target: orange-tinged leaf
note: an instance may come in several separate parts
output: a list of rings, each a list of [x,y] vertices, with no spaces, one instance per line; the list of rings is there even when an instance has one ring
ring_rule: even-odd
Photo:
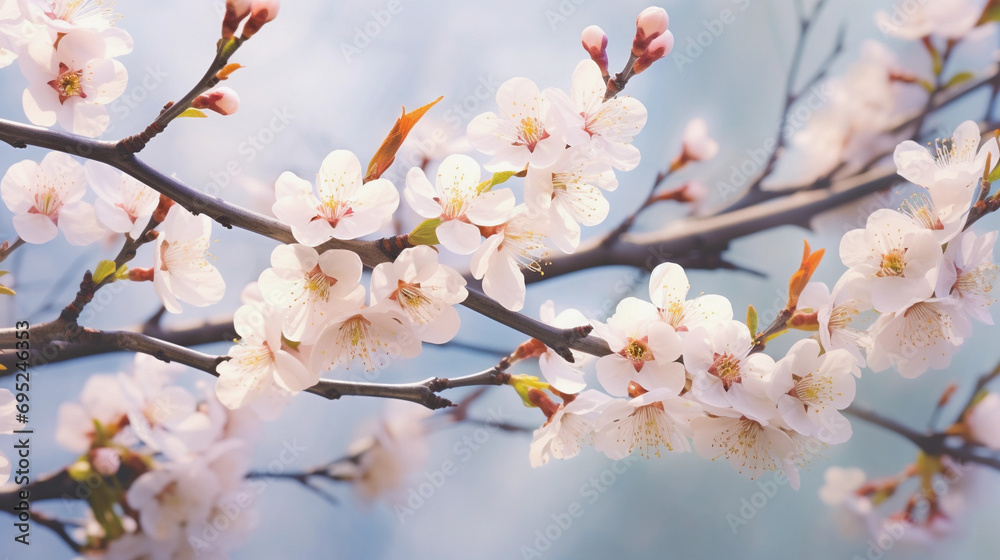
[[[368,167],[365,182],[379,178],[392,163],[399,148],[409,133],[419,120],[430,108],[443,99],[442,96],[432,102],[408,113],[403,109],[403,114],[397,121],[371,160]]]
[[[225,66],[217,73],[216,78],[220,80],[225,80],[235,71],[239,69],[245,67],[238,63],[230,63]]]
[[[808,283],[819,264],[824,253],[824,248],[812,253],[808,241],[804,241],[804,248],[801,266],[792,276],[789,282],[789,294],[786,309],[793,311],[796,309],[799,297],[802,291]]]

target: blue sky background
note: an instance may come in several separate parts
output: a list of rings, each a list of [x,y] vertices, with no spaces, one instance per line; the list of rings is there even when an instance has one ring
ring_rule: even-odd
[[[260,498],[261,527],[235,558],[522,558],[522,546],[536,546],[537,535],[576,502],[583,513],[544,551],[543,558],[850,558],[867,555],[867,536],[843,537],[816,494],[828,465],[861,465],[873,478],[895,473],[914,457],[915,448],[896,436],[854,421],[855,437],[813,461],[798,492],[784,486],[734,535],[727,520],[760,489],[722,462],[677,454],[629,463],[604,493],[594,493],[593,477],[608,483],[613,462],[589,449],[573,460],[530,469],[527,456],[528,437],[459,426],[433,435],[428,473],[451,460],[458,470],[402,524],[390,504],[363,505],[345,488],[334,489],[344,502],[336,508],[291,483],[272,482]],[[401,0],[390,19],[387,0],[345,2],[285,1],[280,17],[240,50],[234,60],[246,65],[228,83],[240,93],[243,106],[235,116],[176,121],[142,153],[146,161],[196,187],[238,203],[257,204],[283,170],[310,178],[331,149],[350,149],[366,162],[404,105],[411,109],[444,94],[445,98],[430,114],[449,126],[494,108],[494,100],[475,97],[480,85],[526,75],[541,86],[568,87],[573,67],[586,55],[579,45],[579,31],[596,22],[608,32],[613,71],[624,62],[636,16],[646,1],[518,0],[502,3]],[[702,2],[666,2],[678,52],[693,57],[690,65],[668,58],[631,82],[627,91],[648,106],[649,122],[636,142],[644,157],[639,169],[620,175],[608,223],[616,223],[643,199],[654,176],[676,153],[685,123],[702,116],[722,145],[718,158],[671,179],[698,178],[713,186],[775,133],[794,36],[792,3],[784,0],[711,0]],[[202,73],[214,53],[222,1],[149,2],[117,0],[121,23],[136,39],[135,52],[121,59],[131,74],[125,97],[112,108],[112,139],[141,130],[167,101],[181,96]],[[828,251],[816,277],[832,284],[841,273],[836,236],[783,227],[733,243],[727,257],[735,262],[774,273],[770,280],[729,272],[690,272],[692,290],[727,295],[740,316],[749,303],[766,310],[781,296],[787,274],[797,267],[803,237]],[[72,248],[61,238],[43,247],[23,247],[10,260],[19,297],[0,301],[2,325],[26,318],[36,323],[51,319],[70,299],[83,269],[116,252],[117,247]],[[357,398],[333,402],[302,394],[279,421],[267,425],[255,461],[264,468],[292,438],[307,449],[290,468],[300,469],[341,455],[362,421],[378,415],[385,403]],[[1000,360],[995,329],[980,327],[948,370],[905,381],[893,372],[866,375],[859,384],[858,401],[921,428],[939,394],[951,381],[968,381]],[[107,356],[38,368],[32,385],[35,475],[65,466],[73,457],[55,444],[52,434],[59,403],[75,398],[89,374],[118,371],[130,362],[126,356]],[[590,315],[613,305],[622,281],[646,298],[646,278],[618,266],[547,281],[530,289],[524,311],[534,314],[542,302],[555,297],[558,309],[574,305]],[[998,473],[986,473],[975,480],[980,502],[953,537],[931,548],[893,547],[884,558],[986,558],[1000,555],[995,529]],[[241,287],[266,268],[273,242],[246,233],[217,230],[213,252],[230,288],[222,303],[166,319],[170,325],[233,313]],[[805,76],[831,46],[837,25],[848,21],[847,46],[837,71],[855,58],[864,38],[882,38],[870,15],[890,3],[852,0],[830,3],[807,51]],[[469,373],[491,366],[494,356],[426,346],[420,359],[395,362],[378,380],[398,382]],[[103,296],[97,328],[128,325],[146,320],[159,306],[150,286],[132,286]],[[461,340],[509,351],[525,337],[462,310]],[[537,426],[542,415],[522,407],[512,391],[497,389],[482,398],[473,411],[484,419],[493,412],[512,422]],[[25,120],[19,100],[25,80],[13,66],[0,71],[0,117]],[[36,526],[28,558],[65,558],[68,550],[50,534]],[[972,102],[955,108],[930,125],[947,129],[980,113]],[[0,149],[0,168],[24,158],[41,159],[44,151]],[[669,211],[644,215],[637,227],[651,230],[669,218]],[[705,33],[727,8],[734,16],[716,37]],[[0,540],[6,553],[14,533],[0,515]],[[1,219],[0,238],[14,238],[9,219]],[[479,449],[470,452],[462,437],[480,438]],[[380,30],[365,41],[355,36],[366,28]],[[152,256],[142,251],[135,264],[142,267]],[[203,349],[224,354],[225,343]],[[360,50],[345,57],[343,43]],[[692,47],[702,32],[701,53]],[[413,488],[426,479],[418,472]]]

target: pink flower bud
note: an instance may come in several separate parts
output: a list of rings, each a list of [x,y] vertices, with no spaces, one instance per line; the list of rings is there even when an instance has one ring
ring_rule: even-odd
[[[636,56],[641,56],[647,49],[652,41],[667,32],[669,21],[668,13],[661,7],[653,6],[643,10],[638,16],[636,22],[636,34],[633,41],[632,53]]]
[[[244,26],[242,36],[243,39],[248,39],[258,32],[263,25],[273,20],[278,14],[280,4],[279,0],[254,0],[252,4],[250,17]]]
[[[633,73],[638,74],[645,70],[654,62],[670,53],[674,44],[674,37],[670,31],[666,31],[648,44],[647,49],[640,55],[638,60],[633,64]]]
[[[208,109],[223,115],[229,115],[234,113],[238,110],[240,101],[237,93],[229,87],[217,87],[207,91],[198,97],[192,102],[191,107],[198,109]]]
[[[118,451],[105,447],[101,447],[91,451],[91,462],[97,472],[104,476],[112,476],[117,474],[121,463]]]
[[[691,161],[700,161],[713,158],[718,152],[719,147],[717,142],[709,136],[707,126],[704,120],[700,118],[695,118],[690,121],[686,127],[683,136],[683,150]]]
[[[222,38],[227,39],[234,36],[237,28],[242,20],[251,13],[251,0],[226,0],[226,9],[222,24]]]
[[[608,59],[606,49],[608,42],[608,37],[601,28],[595,25],[591,25],[583,30],[581,40],[583,46],[590,55],[592,60],[597,63],[603,75],[608,75]]]

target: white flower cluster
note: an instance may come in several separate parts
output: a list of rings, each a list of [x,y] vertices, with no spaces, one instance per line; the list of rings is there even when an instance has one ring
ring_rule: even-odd
[[[230,412],[216,400],[209,384],[200,381],[196,393],[175,383],[173,369],[148,356],[138,355],[131,373],[92,376],[85,385],[78,402],[60,405],[55,439],[66,448],[83,455],[70,469],[71,475],[87,483],[94,495],[105,495],[105,486],[113,480],[131,480],[123,493],[108,485],[107,491],[122,507],[90,511],[94,515],[84,529],[86,541],[105,552],[105,558],[176,558],[207,554],[211,557],[227,557],[228,552],[240,546],[253,529],[257,516],[252,504],[257,493],[244,478],[249,471],[251,450],[260,420],[250,412]],[[92,507],[101,501],[91,500]]]
[[[797,342],[778,362],[763,353],[752,353],[753,339],[747,325],[734,320],[731,305],[726,298],[712,294],[686,299],[690,286],[682,267],[668,262],[653,269],[650,284],[650,302],[625,298],[606,323],[594,323],[594,333],[608,342],[613,353],[596,360],[596,375],[606,394],[592,389],[567,396],[536,434],[529,453],[533,466],[543,465],[553,458],[564,459],[576,455],[585,442],[617,460],[636,450],[647,457],[662,450],[682,452],[691,450],[690,438],[699,454],[710,459],[725,457],[736,470],[755,478],[765,471],[783,469],[797,487],[797,463],[804,458],[806,447],[845,442],[851,435],[850,425],[839,411],[853,401],[858,369],[849,351],[830,349],[822,353],[820,344],[811,338]],[[571,377],[564,370],[575,368],[555,355],[540,363],[547,380],[561,393],[576,393],[582,387],[582,371]]]
[[[114,58],[130,53],[134,47],[129,33],[114,27],[116,17],[111,8],[102,6],[100,0],[11,0],[0,7],[0,66],[5,66],[17,58],[22,72],[30,83],[23,93],[23,108],[28,119],[36,125],[51,126],[57,123],[71,133],[92,137],[98,136],[108,128],[110,118],[104,106],[123,94],[127,81],[127,70]]]

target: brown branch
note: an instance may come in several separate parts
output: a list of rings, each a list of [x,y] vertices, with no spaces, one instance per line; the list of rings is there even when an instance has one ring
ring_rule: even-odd
[[[27,243],[19,237],[12,243],[5,241],[0,248],[0,262],[4,261],[18,248]]]

